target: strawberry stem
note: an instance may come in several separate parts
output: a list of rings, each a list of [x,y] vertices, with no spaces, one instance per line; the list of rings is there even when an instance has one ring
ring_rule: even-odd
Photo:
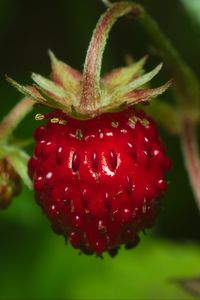
[[[2,141],[6,141],[10,136],[15,129],[26,115],[31,111],[33,103],[34,103],[30,98],[26,97],[25,97],[14,107],[2,121],[0,124],[0,142]]]
[[[182,147],[184,158],[186,168],[188,172],[192,188],[193,188],[193,192],[195,196],[196,202],[199,209],[200,211],[200,164],[199,151],[197,141],[196,130],[196,126],[190,120],[186,119],[184,119],[182,123]]]
[[[83,81],[81,97],[80,104],[80,112],[87,113],[96,109],[98,109],[99,104],[101,100],[101,96],[102,92],[101,87],[100,77],[102,61],[103,54],[108,36],[111,29],[117,20],[119,18],[129,13],[134,10],[138,10],[138,5],[127,2],[120,2],[114,4],[103,14],[98,23],[92,37],[87,53],[84,67],[83,76]]]

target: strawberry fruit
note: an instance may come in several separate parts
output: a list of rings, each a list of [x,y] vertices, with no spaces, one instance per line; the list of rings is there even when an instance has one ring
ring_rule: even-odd
[[[54,229],[68,238],[73,246],[87,253],[95,252],[98,256],[104,251],[108,250],[111,254],[117,250],[120,244],[124,244],[128,247],[135,245],[138,238],[138,231],[152,225],[157,213],[157,201],[166,189],[167,185],[163,177],[164,171],[169,169],[169,160],[166,156],[164,148],[159,138],[154,121],[141,112],[130,108],[122,112],[111,114],[104,114],[91,120],[83,121],[75,120],[58,111],[46,116],[51,118],[47,124],[36,129],[35,135],[36,143],[35,152],[29,163],[29,173],[34,182],[37,201],[51,221]],[[64,126],[58,122],[65,122]]]
[[[36,129],[35,134],[36,146],[34,154],[29,162],[29,174],[34,183],[36,200],[50,220],[55,231],[63,235],[76,248],[87,254],[95,253],[98,257],[107,250],[112,257],[116,254],[120,245],[124,244],[128,248],[134,247],[138,241],[138,232],[153,225],[158,210],[160,199],[167,187],[164,174],[170,167],[170,161],[166,156],[164,147],[159,137],[155,122],[143,112],[136,104],[147,101],[165,91],[170,83],[154,89],[140,88],[159,72],[161,65],[143,76],[143,68],[146,58],[127,67],[117,69],[100,79],[100,73],[103,51],[109,31],[117,18],[132,11],[133,5],[127,2],[113,4],[100,19],[92,38],[87,54],[83,74],[60,61],[50,52],[52,67],[51,81],[37,74],[33,74],[32,78],[37,84],[31,87],[22,86],[10,79],[11,83],[23,93],[29,96],[38,103],[54,108],[51,113],[45,115],[37,115],[36,119],[40,120],[45,119],[46,123]]]

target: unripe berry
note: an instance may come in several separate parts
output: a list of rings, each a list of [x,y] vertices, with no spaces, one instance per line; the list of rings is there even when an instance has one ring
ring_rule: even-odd
[[[6,158],[0,160],[0,209],[4,209],[9,205],[12,200],[12,198],[16,196],[20,193],[21,189],[21,181],[19,176]]]

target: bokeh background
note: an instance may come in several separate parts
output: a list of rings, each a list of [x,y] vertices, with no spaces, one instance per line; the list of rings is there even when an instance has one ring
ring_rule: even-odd
[[[97,258],[80,255],[68,245],[66,246],[63,238],[55,235],[51,230],[48,222],[34,201],[33,193],[24,188],[22,193],[6,211],[0,213],[0,299],[193,299],[192,294],[186,291],[178,282],[182,279],[200,275],[200,219],[186,173],[180,149],[180,142],[178,136],[171,136],[160,127],[161,134],[173,162],[173,169],[168,177],[169,189],[163,201],[163,208],[155,227],[145,235],[141,234],[141,244],[134,250],[121,250],[116,258],[112,259],[106,255],[103,260]],[[0,118],[4,116],[22,96],[5,81],[4,75],[7,74],[22,83],[29,83],[31,70],[46,75],[51,72],[47,50],[51,49],[59,58],[78,69],[82,69],[87,47],[93,30],[100,15],[105,9],[100,0],[60,0],[56,1],[22,0],[0,0]],[[199,58],[200,48],[200,0],[170,0],[166,1],[154,0],[139,0],[155,18],[195,73],[200,77],[200,62]],[[124,59],[127,54],[131,55],[136,59],[141,58],[146,52],[150,54],[147,70],[160,61],[151,42],[136,22],[123,17],[113,28],[104,58],[103,72],[124,64]],[[35,109],[18,128],[16,135],[21,138],[30,138],[37,124],[33,116],[40,111]],[[171,76],[165,66],[160,75],[154,82],[155,85],[162,83]],[[160,100],[174,102],[173,95],[169,90]],[[27,148],[30,154],[33,146]]]

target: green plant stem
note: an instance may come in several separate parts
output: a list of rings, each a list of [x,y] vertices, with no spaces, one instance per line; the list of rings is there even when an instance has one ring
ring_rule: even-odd
[[[25,97],[14,107],[2,121],[0,124],[0,142],[2,141],[6,141],[10,136],[12,133],[22,120],[31,110],[34,102],[30,98],[26,97]]]
[[[170,70],[174,80],[175,98],[179,106],[180,112],[180,120],[182,124],[180,132],[182,139],[182,149],[185,160],[185,165],[188,172],[198,208],[200,209],[200,160],[196,132],[197,125],[200,119],[200,85],[196,76],[188,65],[183,60],[176,49],[160,28],[156,21],[149,15],[141,5],[138,5],[138,11],[137,15],[133,9],[132,16],[142,27],[149,36],[155,45],[159,50],[160,54]],[[108,0],[104,1],[104,3],[110,7],[112,7],[112,3]],[[137,4],[131,2],[133,7]]]
[[[157,23],[143,9],[143,12],[139,15],[137,19],[159,49],[161,55],[167,64],[171,72],[174,79],[175,94],[175,98],[178,102],[181,113],[182,124],[180,132],[182,143],[182,150],[185,164],[190,180],[197,206],[200,211],[200,161],[198,145],[196,133],[197,122],[199,121],[200,103],[200,87],[198,79],[188,65],[182,59],[177,51],[169,40],[160,29]]]
[[[159,27],[156,21],[143,9],[142,11],[136,18],[147,33],[151,38],[155,46],[159,48],[159,51],[162,57],[168,66],[171,72],[174,79],[174,83],[176,91],[176,98],[183,109],[191,109],[193,110],[200,106],[199,104],[200,96],[200,89],[199,82],[197,78],[189,66],[186,64],[168,38],[167,38]]]
[[[195,125],[190,122],[190,120],[184,119],[182,122],[182,132],[181,136],[182,140],[182,149],[184,157],[185,164],[188,171],[189,176],[191,184],[196,200],[197,205],[200,212],[200,165],[199,152],[197,140],[196,131]]]

